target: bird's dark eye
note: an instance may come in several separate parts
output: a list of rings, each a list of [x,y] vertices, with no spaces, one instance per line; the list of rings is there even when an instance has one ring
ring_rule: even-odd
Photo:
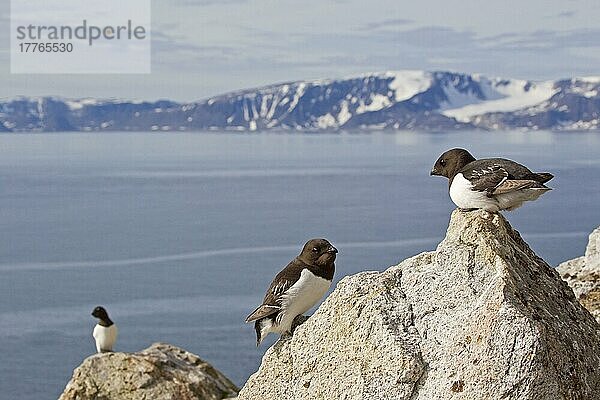
[[[441,160],[440,163],[443,167],[444,166],[446,165],[446,161],[445,160]]]
[[[314,252],[318,252],[318,248],[316,247],[315,247],[311,250]]]

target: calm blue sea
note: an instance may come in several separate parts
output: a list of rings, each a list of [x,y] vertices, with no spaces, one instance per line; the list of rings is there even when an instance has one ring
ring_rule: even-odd
[[[600,134],[588,133],[458,132],[438,134],[408,132],[393,134],[231,134],[217,133],[175,134],[135,133],[101,134],[0,134],[0,392],[5,399],[36,400],[58,398],[75,367],[95,350],[91,334],[95,321],[89,314],[95,305],[104,305],[120,328],[117,351],[138,351],[157,341],[172,343],[200,355],[240,385],[255,371],[268,344],[256,349],[253,329],[242,320],[257,305],[274,274],[295,256],[307,238],[326,237],[340,249],[335,279],[364,270],[382,270],[414,254],[434,248],[444,234],[453,205],[448,198],[446,179],[428,176],[433,163],[441,152],[456,145],[469,148],[476,157],[499,155],[518,160],[536,170],[554,172],[554,191],[506,216],[539,254],[552,265],[583,254],[588,233],[600,224]]]

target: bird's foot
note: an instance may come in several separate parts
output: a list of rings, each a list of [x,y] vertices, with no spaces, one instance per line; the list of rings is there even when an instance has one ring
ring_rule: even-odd
[[[292,323],[291,330],[290,329],[291,333],[290,334],[294,332],[296,328],[305,322],[309,319],[309,316],[301,315],[299,315],[295,317]]]
[[[280,345],[287,341],[292,339],[293,336],[291,332],[287,331],[281,334],[279,338],[275,344],[278,345]]]
[[[459,206],[458,210],[462,212],[469,212],[477,210],[477,208],[460,208]]]
[[[292,325],[289,331],[283,332],[280,336],[280,337],[279,341],[283,341],[291,339],[296,328],[305,322],[310,317],[302,315],[299,315],[294,318]]]

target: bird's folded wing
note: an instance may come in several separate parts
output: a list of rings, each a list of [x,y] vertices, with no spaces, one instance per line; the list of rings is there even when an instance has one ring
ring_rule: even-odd
[[[534,180],[514,180],[508,179],[503,182],[494,189],[493,193],[494,195],[503,194],[519,190],[536,188],[537,189],[550,189],[545,186]]]
[[[277,313],[281,310],[283,296],[290,287],[297,281],[304,266],[297,260],[293,260],[278,274],[272,282],[265,296],[262,304],[246,318],[246,323],[254,321],[271,315]]]
[[[529,176],[524,178],[525,179],[529,179],[534,180],[542,184],[546,183],[547,182],[552,179],[553,179],[554,175],[550,173],[546,172],[539,172],[537,173],[533,173]]]
[[[247,317],[245,321],[247,323],[251,322],[267,317],[271,315],[279,312],[281,308],[278,306],[274,305],[262,304]]]
[[[463,176],[471,182],[472,186],[472,190],[479,191],[485,191],[490,195],[494,193],[495,189],[509,178],[509,174],[504,168],[499,165],[491,165],[484,168],[478,168],[463,172]]]

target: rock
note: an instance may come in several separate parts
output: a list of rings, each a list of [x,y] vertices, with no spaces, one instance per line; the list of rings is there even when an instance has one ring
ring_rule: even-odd
[[[292,338],[279,341],[266,352],[259,370],[250,378],[239,394],[239,400],[364,399],[521,399],[593,399],[600,393],[600,327],[576,299],[572,291],[555,270],[536,255],[502,216],[481,211],[467,212],[454,211],[446,237],[435,250],[412,257],[382,273],[366,272],[344,278],[311,318],[296,329]]]
[[[59,400],[115,400],[138,399],[167,400],[217,400],[235,397],[239,389],[221,373],[197,356],[177,347],[161,343],[156,343],[139,353],[106,353],[90,356],[75,371]]]
[[[600,324],[600,227],[592,232],[589,237],[589,241],[584,256],[560,264],[557,269],[561,276],[571,287],[579,300],[594,316]]]

